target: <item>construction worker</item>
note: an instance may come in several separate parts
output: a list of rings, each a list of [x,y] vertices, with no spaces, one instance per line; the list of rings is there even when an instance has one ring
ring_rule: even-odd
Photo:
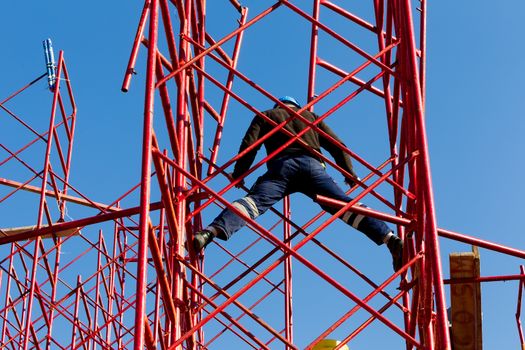
[[[267,163],[268,171],[259,177],[246,196],[233,202],[233,206],[248,217],[254,219],[261,215],[275,203],[292,193],[300,192],[315,200],[317,195],[324,196],[347,202],[351,200],[326,171],[324,162],[298,142],[293,142]],[[403,242],[384,222],[377,219],[345,211],[339,218],[364,234],[378,245],[386,244],[393,257],[393,267],[396,272],[402,265],[402,252]],[[194,235],[193,243],[195,251],[198,252],[208,245],[215,237],[226,241],[237,231],[246,225],[246,221],[226,207],[209,226]],[[338,165],[352,176],[344,180],[351,187],[355,185],[354,181],[357,177],[354,172],[350,158],[344,151],[332,143],[329,139],[311,128],[300,138],[311,148],[320,152],[321,147],[327,150]],[[275,127],[256,114],[241,143],[239,153],[246,149]],[[236,162],[231,178],[238,179],[251,167],[260,146],[250,151]],[[269,155],[288,141],[291,137],[282,132],[277,132],[263,142]],[[261,112],[278,125],[290,117],[287,110],[276,104],[273,109]],[[308,126],[298,118],[294,118],[283,127],[293,134],[297,134]],[[289,96],[278,99],[285,105],[295,111],[301,107],[297,100]],[[322,121],[316,126],[334,139],[342,143],[332,130]],[[308,111],[302,111],[301,116],[310,122],[314,122],[319,117]],[[338,210],[329,206],[321,205],[324,210],[333,214]]]

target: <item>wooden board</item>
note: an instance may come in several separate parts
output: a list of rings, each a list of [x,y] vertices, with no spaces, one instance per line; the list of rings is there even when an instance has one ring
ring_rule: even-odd
[[[450,314],[451,330],[451,339],[453,350],[482,350],[482,323],[481,300],[481,288],[479,282],[461,283],[454,283],[454,279],[463,278],[475,278],[480,276],[480,262],[477,247],[473,247],[473,252],[457,253],[453,253],[449,255],[450,260],[451,296],[451,310]]]
[[[11,228],[6,228],[0,229],[0,237],[15,236],[19,234],[35,230],[37,225],[32,226],[28,226]],[[60,237],[64,237],[78,234],[79,230],[77,227],[69,229],[58,231],[54,233],[43,235],[40,237],[43,239],[48,238],[52,238],[53,236]],[[42,227],[47,227],[46,225]],[[34,238],[30,239],[33,240]]]

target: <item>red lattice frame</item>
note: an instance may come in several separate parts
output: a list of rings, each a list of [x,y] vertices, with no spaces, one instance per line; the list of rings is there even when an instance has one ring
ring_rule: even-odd
[[[2,342],[8,348],[126,348],[197,349],[214,347],[226,331],[239,342],[234,347],[298,349],[294,339],[292,262],[299,263],[355,304],[323,332],[311,336],[307,349],[330,335],[361,309],[369,313],[371,317],[349,332],[339,347],[343,347],[377,319],[405,340],[406,348],[450,349],[443,284],[454,282],[442,279],[438,235],[522,258],[522,251],[437,228],[435,216],[424,117],[425,55],[425,0],[421,4],[419,20],[414,19],[410,0],[373,0],[375,23],[368,22],[347,9],[328,1],[314,0],[311,14],[290,1],[279,1],[248,20],[248,10],[235,0],[229,2],[240,15],[235,29],[217,41],[206,29],[206,1],[145,0],[122,89],[128,91],[141,45],[147,47],[141,182],[108,205],[91,201],[68,182],[76,109],[62,53],[59,58],[50,123],[47,133],[36,133],[36,139],[16,152],[1,144],[10,155],[3,163],[18,161],[32,170],[34,177],[23,182],[0,178],[2,184],[15,188],[1,202],[23,190],[40,194],[36,227],[0,238],[0,244],[11,243],[9,253],[1,261],[0,280],[6,291],[5,304],[1,306]],[[228,167],[256,145],[221,163],[218,156],[231,100],[263,118],[262,112],[250,104],[247,93],[263,95],[270,104],[279,103],[271,93],[237,69],[244,31],[283,7],[312,25],[307,103],[301,110],[311,109],[340,87],[350,82],[357,88],[320,115],[319,121],[328,118],[362,93],[372,93],[384,101],[390,156],[377,167],[335,140],[330,140],[369,172],[349,193],[356,199],[346,204],[321,196],[316,201],[338,207],[338,214],[325,218],[322,211],[302,225],[291,220],[289,198],[284,199],[283,209],[270,209],[279,220],[269,227],[245,217],[250,229],[260,237],[238,252],[230,251],[227,244],[218,246],[230,259],[209,274],[202,255],[196,255],[187,243],[202,225],[201,214],[210,206],[227,207],[243,217],[224,194],[279,153],[268,154],[239,179],[229,182]],[[347,210],[370,215],[395,225],[406,243],[404,268],[378,284],[315,237]],[[307,245],[314,245],[373,288],[368,295],[363,298],[297,250]],[[378,50],[372,55],[320,20],[320,12],[328,10],[372,33]],[[321,31],[359,55],[363,61],[349,72],[317,55]],[[43,171],[37,171],[16,156],[39,140],[46,142]],[[276,295],[282,299],[282,324],[266,321],[255,309]],[[97,213],[80,219],[64,221],[65,202],[95,209]],[[340,78],[336,83],[317,94],[318,66]],[[368,195],[380,201],[391,213],[353,206]],[[213,107],[204,85],[211,84],[224,93],[218,110]],[[122,209],[119,204],[137,189],[141,198],[139,205]],[[228,71],[225,80],[206,69],[205,62],[213,62]],[[46,197],[58,199],[59,222],[53,222]],[[76,274],[72,281],[69,273],[89,258],[96,268]],[[69,244],[79,246],[75,258],[61,259],[61,248]],[[34,130],[3,105],[34,82],[0,102],[3,110],[32,130]],[[270,289],[246,303],[242,296],[255,291],[262,284]],[[402,326],[383,314],[391,308],[402,314]],[[85,226],[110,223],[96,234],[79,231]],[[254,262],[245,257],[255,246],[266,246]],[[379,308],[372,307],[370,301],[379,294],[388,300]],[[251,90],[240,93],[232,88],[235,80],[245,83]],[[373,67],[375,74],[367,81],[360,79],[357,74]],[[55,173],[50,156],[53,146],[60,161]],[[311,151],[333,168],[345,172],[324,155]],[[386,288],[400,280],[400,291],[391,296]],[[385,185],[391,187],[392,199],[386,198],[378,188]],[[153,116],[162,116],[163,126],[154,131]],[[204,150],[204,138],[213,135],[210,152]],[[151,187],[160,193],[160,201],[151,202]],[[71,112],[67,114],[62,95],[68,96]],[[271,133],[285,132],[284,124],[276,125]],[[229,184],[219,188],[214,185],[220,177]],[[523,279],[523,273],[517,277],[500,276],[498,280]],[[56,132],[62,126],[66,131],[66,140]],[[274,276],[277,268],[283,268],[277,283]],[[212,127],[204,127],[205,118],[213,120]],[[303,119],[300,114],[289,110],[293,118]],[[68,335],[57,334],[55,323]],[[242,272],[227,275],[233,266]],[[62,121],[54,120],[58,106]],[[302,135],[290,135],[290,144]],[[306,125],[320,133],[314,122]],[[41,178],[41,186],[29,184]],[[225,48],[233,41],[231,53]]]

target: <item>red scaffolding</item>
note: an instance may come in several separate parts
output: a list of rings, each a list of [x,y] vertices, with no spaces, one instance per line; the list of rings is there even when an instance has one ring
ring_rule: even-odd
[[[523,251],[438,228],[435,215],[424,114],[426,1],[419,1],[418,15],[410,0],[371,0],[371,16],[360,16],[349,3],[345,8],[328,0],[278,1],[248,17],[248,9],[235,0],[223,2],[236,20],[224,23],[220,37],[206,28],[207,5],[205,0],[145,0],[122,87],[127,92],[136,69],[146,73],[140,182],[110,204],[94,202],[74,187],[69,180],[77,108],[62,51],[58,58],[48,129],[39,133],[6,105],[49,73],[41,76],[0,101],[1,109],[34,138],[21,147],[0,146],[8,154],[0,163],[12,176],[0,179],[0,183],[11,190],[1,197],[0,203],[27,192],[39,195],[35,225],[0,230],[0,289],[6,297],[0,306],[1,342],[8,349],[70,348],[199,349],[311,349],[322,339],[337,337],[342,341],[335,349],[350,343],[358,336],[374,337],[372,329],[377,323],[400,339],[391,348],[422,349],[451,349],[444,286],[455,281],[443,279],[438,236],[523,258]],[[363,171],[363,178],[348,193],[355,199],[347,203],[319,196],[316,201],[339,208],[335,215],[308,212],[304,222],[292,218],[293,201],[286,197],[282,206],[270,209],[272,220],[255,222],[233,207],[229,191],[238,186],[247,191],[241,182],[274,157],[281,149],[265,156],[238,180],[231,181],[228,167],[275,132],[286,132],[283,124],[275,125],[273,131],[248,149],[230,158],[222,151],[232,108],[242,108],[244,113],[267,118],[253,102],[255,96],[269,106],[279,102],[271,91],[238,67],[245,33],[281,10],[307,24],[309,40],[306,104],[288,120],[300,119],[307,123],[307,129],[323,133],[316,125],[335,116],[365,94],[380,100],[387,138],[383,159],[373,161],[331,138],[332,144],[348,153]],[[378,283],[319,237],[339,216],[348,211],[368,215],[388,222],[405,241],[404,268]],[[314,334],[297,329],[297,304],[301,290],[293,288],[298,279],[296,271],[306,271],[344,306],[327,318],[318,317]],[[204,253],[196,254],[188,243],[214,210],[228,207],[246,220],[250,234],[234,243],[215,244]],[[353,57],[343,64],[322,57],[325,42],[335,42]],[[517,324],[522,342],[520,316],[523,270],[520,275],[479,278],[479,282],[520,279]],[[36,147],[43,156],[43,166],[28,163],[23,156]],[[67,210],[71,205],[89,208],[81,219],[68,219]],[[300,111],[325,109],[314,124],[303,120]],[[321,13],[352,25],[353,31],[337,30]],[[122,208],[121,201],[138,194],[139,204]],[[355,280],[368,286],[365,297],[354,290]],[[331,168],[350,176],[330,159],[318,153]],[[360,201],[379,203],[376,210],[354,205]],[[357,44],[353,32],[365,32],[366,42]],[[139,54],[147,55],[145,67],[135,68]],[[20,168],[32,174],[20,180]],[[73,257],[61,254],[74,246]],[[291,144],[302,136],[289,134]],[[335,271],[325,260],[339,266]]]

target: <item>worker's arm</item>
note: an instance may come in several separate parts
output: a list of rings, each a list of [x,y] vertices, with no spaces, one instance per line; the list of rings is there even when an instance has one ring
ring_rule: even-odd
[[[241,143],[238,154],[242,152],[257,141],[261,135],[261,132],[264,122],[261,117],[255,116],[246,132],[246,133]],[[235,180],[243,174],[249,169],[253,162],[256,156],[257,152],[260,148],[262,144],[260,144],[242,157],[236,162],[232,176]]]
[[[358,178],[354,171],[350,156],[340,148],[330,141],[328,138],[321,134],[319,134],[319,139],[321,147],[327,150],[331,155],[334,159],[336,163],[343,169],[354,176],[356,178],[349,177],[345,177],[345,181],[351,186],[355,185],[355,180]],[[346,147],[342,141],[336,135],[331,128],[322,121],[318,125],[319,129],[323,131],[328,135]]]

